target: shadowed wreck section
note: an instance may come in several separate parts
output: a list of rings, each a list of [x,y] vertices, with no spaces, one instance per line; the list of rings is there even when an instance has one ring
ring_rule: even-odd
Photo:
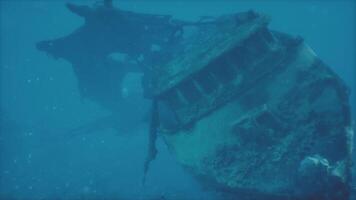
[[[136,13],[122,10],[113,6],[111,1],[101,1],[92,6],[81,5],[77,5],[69,3],[65,5],[69,11],[84,19],[84,24],[73,32],[66,36],[56,39],[38,42],[36,46],[38,50],[43,51],[57,59],[63,59],[72,64],[72,68],[77,79],[78,88],[82,98],[91,100],[97,103],[111,113],[110,115],[93,121],[69,131],[68,135],[82,135],[91,132],[95,132],[101,129],[114,129],[120,131],[134,128],[138,123],[142,122],[142,118],[146,111],[140,110],[134,105],[132,105],[134,100],[125,98],[125,89],[123,86],[123,82],[126,76],[131,73],[139,75],[145,73],[145,77],[150,77],[151,71],[151,67],[165,62],[171,58],[180,49],[182,38],[182,31],[184,26],[194,26],[199,23],[194,23],[176,20],[168,15],[159,15]],[[132,107],[133,112],[137,113],[137,117],[124,117],[122,113]],[[146,80],[141,80],[144,91],[149,91],[149,86]]]
[[[86,6],[81,6],[69,3],[66,5],[68,10],[85,19],[85,24],[67,36],[61,38],[39,42],[36,48],[49,54],[55,58],[60,58],[68,61],[72,64],[74,72],[78,80],[78,87],[83,98],[87,98],[97,102],[109,110],[114,111],[120,109],[121,97],[121,86],[123,78],[129,73],[142,73],[149,70],[150,66],[155,65],[169,59],[172,54],[172,49],[176,49],[181,39],[181,30],[184,22],[172,20],[171,16],[161,15],[141,14],[128,11],[124,11],[114,7],[107,0],[102,4],[98,4],[92,7]]]

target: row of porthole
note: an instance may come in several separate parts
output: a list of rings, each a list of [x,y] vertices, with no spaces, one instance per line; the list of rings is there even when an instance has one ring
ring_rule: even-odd
[[[193,103],[217,90],[220,87],[230,82],[235,79],[241,66],[248,66],[252,59],[260,56],[269,49],[269,38],[267,41],[266,36],[270,37],[271,32],[265,33],[264,31],[246,40],[242,47],[234,50],[221,58],[212,63],[200,72],[194,75],[189,79],[184,81],[174,88],[167,92],[163,98],[173,109],[178,109],[183,106]],[[254,49],[250,47],[254,45]]]

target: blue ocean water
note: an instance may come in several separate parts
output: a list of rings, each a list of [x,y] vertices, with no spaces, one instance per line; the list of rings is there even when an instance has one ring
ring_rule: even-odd
[[[150,168],[145,187],[141,183],[147,147],[147,123],[144,119],[130,129],[118,134],[113,130],[99,129],[84,135],[67,135],[68,130],[107,115],[108,111],[93,102],[81,98],[77,85],[77,81],[70,64],[64,60],[57,60],[37,50],[35,44],[46,39],[53,39],[67,35],[83,24],[83,20],[67,10],[64,6],[66,2],[87,5],[91,5],[96,1],[82,0],[69,1],[19,0],[0,0],[0,37],[1,97],[0,106],[1,118],[7,123],[1,124],[0,151],[0,199],[72,199],[85,198],[152,199],[218,199],[219,195],[215,192],[203,187],[181,167],[169,153],[164,141],[158,140],[159,155]],[[356,71],[356,5],[355,1],[272,1],[134,1],[114,1],[115,5],[124,10],[157,14],[169,14],[179,19],[196,20],[201,16],[214,16],[253,9],[270,15],[272,19],[270,28],[290,34],[302,36],[320,58],[334,70],[345,82],[351,90],[351,102],[353,113],[356,113],[355,81]],[[149,102],[139,98],[142,92],[138,77],[132,77],[125,82],[123,91],[138,104],[139,110],[148,112]],[[125,114],[127,119],[138,114],[144,118],[145,112],[134,111],[127,109]]]

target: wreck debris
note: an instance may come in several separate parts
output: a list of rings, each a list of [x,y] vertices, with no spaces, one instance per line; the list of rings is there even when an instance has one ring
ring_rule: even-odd
[[[108,110],[114,113],[119,113],[122,108],[127,105],[120,92],[123,80],[128,73],[145,73],[145,78],[142,80],[146,98],[151,96],[150,86],[148,80],[152,71],[152,66],[160,65],[168,61],[176,54],[181,51],[183,39],[183,29],[187,26],[193,26],[195,27],[208,25],[216,23],[213,21],[202,20],[197,22],[193,22],[178,20],[169,15],[163,15],[145,14],[122,10],[113,6],[112,1],[103,1],[92,6],[82,6],[69,3],[66,6],[68,10],[84,19],[84,24],[72,33],[64,37],[52,40],[41,41],[36,45],[38,49],[47,53],[55,58],[59,58],[64,59],[72,64],[73,70],[78,81],[78,86],[81,96],[85,99],[89,99],[101,105]],[[117,60],[115,57],[121,57]]]
[[[158,104],[157,100],[154,99],[152,102],[151,115],[149,131],[148,138],[148,147],[147,156],[144,165],[144,172],[143,179],[142,183],[145,184],[146,176],[148,172],[150,165],[151,162],[156,158],[157,154],[156,142],[157,138],[157,131],[160,123],[159,122]]]
[[[67,36],[61,38],[39,42],[36,48],[51,55],[56,58],[61,58],[68,61],[72,64],[74,73],[78,80],[78,86],[82,97],[90,99],[98,103],[110,111],[118,112],[124,103],[120,93],[122,81],[127,73],[141,73],[149,71],[150,66],[163,62],[171,58],[172,54],[178,47],[181,41],[181,29],[185,22],[172,19],[172,17],[167,15],[158,15],[144,14],[121,10],[112,6],[111,1],[104,1],[103,4],[98,4],[92,7],[86,6],[81,6],[69,3],[66,5],[69,10],[79,16],[84,18],[85,22],[80,28]],[[124,58],[118,61],[112,58],[112,54],[121,54]]]

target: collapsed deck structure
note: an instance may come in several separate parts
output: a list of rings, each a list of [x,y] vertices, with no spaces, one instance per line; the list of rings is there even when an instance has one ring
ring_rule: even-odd
[[[242,199],[348,199],[350,189],[351,149],[352,135],[350,113],[348,101],[348,90],[338,76],[330,70],[300,38],[277,32],[268,29],[269,17],[250,11],[220,18],[223,22],[216,27],[201,31],[186,47],[185,51],[165,65],[155,68],[156,75],[153,81],[155,97],[163,104],[169,107],[175,118],[174,126],[162,124],[160,130],[167,145],[180,163],[203,182]]]

